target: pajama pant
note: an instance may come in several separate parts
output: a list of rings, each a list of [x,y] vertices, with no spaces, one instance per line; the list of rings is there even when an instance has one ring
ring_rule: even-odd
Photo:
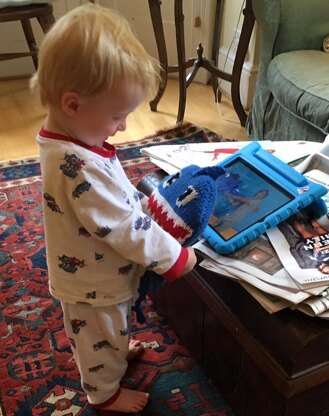
[[[131,300],[117,305],[94,307],[84,304],[70,304],[62,302],[62,307],[64,315],[64,322],[65,330],[71,344],[73,354],[80,373],[82,387],[86,393],[89,403],[94,404],[101,404],[109,400],[118,390],[120,386],[120,382],[124,375],[127,367],[127,362],[126,358],[128,353],[131,315]]]

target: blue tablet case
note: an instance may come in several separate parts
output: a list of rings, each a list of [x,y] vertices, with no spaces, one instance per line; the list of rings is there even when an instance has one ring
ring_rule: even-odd
[[[300,210],[310,206],[319,216],[325,214],[327,210],[324,201],[320,198],[327,193],[327,188],[321,185],[310,182],[307,178],[279,159],[272,154],[262,148],[259,142],[253,142],[227,158],[219,164],[224,170],[226,175],[230,177],[231,181],[224,181],[225,184],[230,183],[229,189],[222,186],[223,181],[218,181],[216,202],[213,216],[202,235],[217,252],[224,254],[232,252],[246,244]]]

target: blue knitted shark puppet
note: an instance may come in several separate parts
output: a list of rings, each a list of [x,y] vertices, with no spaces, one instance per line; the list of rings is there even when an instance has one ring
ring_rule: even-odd
[[[215,208],[216,197],[220,191],[236,186],[236,180],[230,175],[220,166],[213,166],[202,168],[195,165],[190,165],[173,175],[166,177],[152,193],[149,198],[148,207],[151,216],[160,226],[174,237],[183,245],[188,246],[195,243],[206,227]]]
[[[191,165],[184,168],[175,174],[165,177],[161,183],[155,188],[149,197],[148,204],[148,209],[151,217],[166,231],[179,241],[183,246],[189,246],[195,243],[202,233],[207,225],[214,211],[216,200],[220,200],[223,193],[234,189],[238,183],[238,175],[232,175],[225,171],[222,167],[216,166],[201,168],[195,165]],[[140,304],[146,295],[156,291],[163,282],[163,278],[152,271],[147,271],[144,275],[141,280],[139,291],[139,297],[135,303],[134,309],[139,322],[144,323],[145,319],[140,308]]]

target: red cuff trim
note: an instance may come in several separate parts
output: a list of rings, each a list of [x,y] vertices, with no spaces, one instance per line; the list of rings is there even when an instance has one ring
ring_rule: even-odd
[[[177,260],[173,266],[165,273],[162,275],[168,282],[173,281],[180,277],[182,274],[185,266],[188,260],[188,256],[189,256],[188,250],[184,247],[182,247],[181,252]]]
[[[97,404],[92,404],[92,407],[96,409],[103,409],[112,404],[117,400],[121,392],[121,391],[120,387],[117,391],[110,399],[103,403]]]

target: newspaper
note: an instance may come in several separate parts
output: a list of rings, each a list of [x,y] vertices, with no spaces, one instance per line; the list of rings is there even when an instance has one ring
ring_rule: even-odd
[[[150,157],[151,162],[162,168],[164,170],[169,174],[173,174],[186,166],[193,164],[201,167],[212,166],[217,164],[222,161],[227,157],[246,146],[250,142],[244,142],[227,142],[203,143],[176,145],[166,145],[152,146],[140,149],[142,154]]]
[[[204,241],[200,241],[193,246],[213,260],[212,270],[220,274],[224,270],[264,292],[288,301],[295,305],[303,301],[312,295],[308,292],[300,290],[283,267],[275,252],[272,249],[272,254],[268,256],[268,250],[266,253],[267,261],[259,247],[263,247],[265,239],[260,237],[249,244],[233,253],[224,256],[216,252]],[[209,268],[207,262],[201,262],[201,267]],[[326,287],[323,287],[314,293],[321,293]],[[219,268],[216,271],[216,262]]]
[[[228,267],[236,272],[243,272],[258,277],[256,278],[274,286],[284,288],[292,293],[300,292],[300,289],[284,268],[280,260],[266,236],[260,236],[241,248],[229,254],[224,255],[214,252],[206,242],[199,244],[197,243],[194,247],[198,249],[212,258],[222,265]]]
[[[215,165],[222,161],[227,157],[251,143],[250,141],[239,141],[235,142],[223,142],[201,143],[195,143],[179,145],[159,145],[146,147],[141,149],[142,154],[149,157],[152,162],[164,170],[169,174],[173,174],[188,165],[194,164],[203,167]],[[308,141],[271,141],[266,140],[259,142],[262,148],[268,151],[286,163],[290,163],[298,161],[315,152],[320,148],[321,144],[316,142]]]
[[[203,267],[221,276],[232,279],[240,283],[268,312],[272,314],[288,307],[294,310],[296,309],[310,316],[325,319],[329,319],[329,287],[323,286],[313,289],[313,293],[302,291],[296,293],[292,293],[288,290],[265,282],[259,279],[255,276],[229,266],[226,266],[218,262],[218,257],[224,257],[214,252],[203,240],[194,245],[194,248],[198,249],[204,253],[205,259],[199,264]]]
[[[220,265],[211,259],[207,259],[202,261],[202,267],[214,272],[215,273],[219,273],[223,276],[230,278],[230,279],[238,281],[241,286],[246,289],[271,315],[290,306],[290,302],[289,302],[278,297],[262,291],[258,289],[254,286],[250,284],[224,269],[220,267]]]
[[[308,315],[312,317],[318,317],[326,319],[329,319],[329,296],[324,296],[326,297],[311,298],[307,300],[299,305],[298,305],[297,309]]]

